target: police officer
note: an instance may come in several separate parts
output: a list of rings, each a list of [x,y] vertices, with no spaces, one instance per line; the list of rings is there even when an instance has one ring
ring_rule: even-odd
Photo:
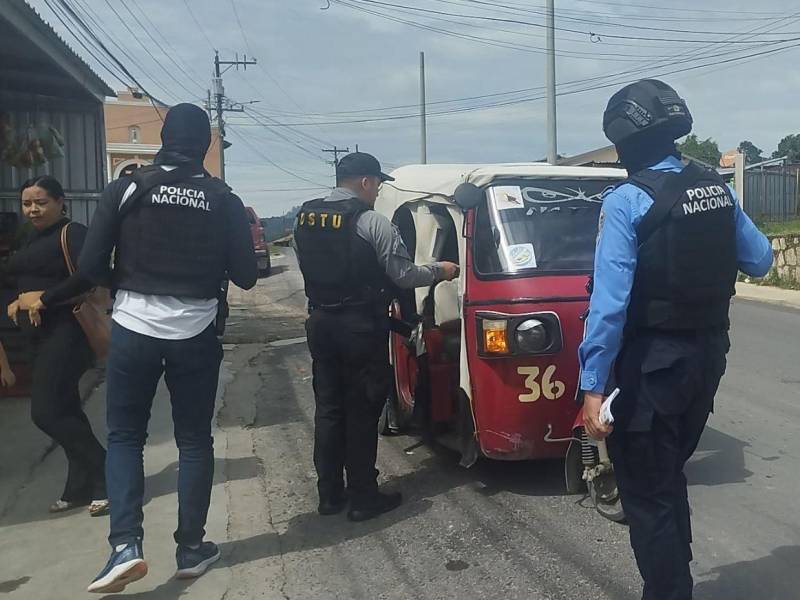
[[[116,593],[148,572],[143,553],[143,451],[152,402],[159,379],[164,375],[171,399],[175,438],[179,451],[178,499],[179,503],[178,528],[175,533],[177,577],[198,577],[221,555],[216,545],[203,539],[213,479],[214,459],[211,429],[222,351],[214,326],[221,300],[221,283],[226,277],[245,290],[256,284],[257,266],[247,216],[241,200],[220,180],[209,175],[202,166],[211,138],[209,119],[200,107],[181,103],[168,111],[161,132],[163,145],[153,164],[109,184],[93,218],[79,263],[79,271],[96,283],[109,284],[116,290],[110,351],[107,363],[107,398],[108,450],[106,466],[111,513],[109,541],[113,549],[107,564],[87,589],[91,592]]]
[[[690,512],[683,468],[698,444],[727,362],[730,299],[734,294],[738,269],[752,276],[765,276],[773,262],[770,244],[739,206],[734,195],[716,172],[691,163],[685,167],[673,141],[691,132],[692,118],[685,102],[664,82],[646,79],[623,88],[610,99],[603,118],[604,133],[614,145],[630,177],[604,198],[587,334],[580,348],[585,426],[590,437],[607,440],[630,532],[631,543],[644,584],[644,600],[686,600],[692,598]],[[622,391],[613,404],[614,427],[599,421],[602,398],[616,386]]]
[[[417,267],[410,258],[397,230],[387,218],[373,210],[381,184],[394,178],[382,173],[379,162],[368,153],[354,153],[343,157],[337,166],[337,186],[329,197],[305,203],[299,212],[295,228],[295,241],[309,305],[310,315],[306,325],[309,346],[313,361],[313,382],[316,404],[314,461],[318,476],[319,514],[335,515],[345,509],[348,493],[351,501],[348,518],[353,521],[367,520],[398,507],[401,502],[401,493],[385,494],[378,492],[376,463],[377,445],[377,423],[386,399],[391,379],[388,357],[388,304],[393,287],[409,289],[431,285],[438,281],[454,279],[458,272],[457,264],[443,262]],[[347,495],[345,491],[344,469],[347,473]]]

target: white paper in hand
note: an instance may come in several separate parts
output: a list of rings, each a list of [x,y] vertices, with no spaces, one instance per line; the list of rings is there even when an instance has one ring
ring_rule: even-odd
[[[617,387],[605,400],[602,404],[599,418],[601,423],[605,425],[611,424],[615,421],[612,412],[612,405],[614,400],[619,394],[621,390]]]

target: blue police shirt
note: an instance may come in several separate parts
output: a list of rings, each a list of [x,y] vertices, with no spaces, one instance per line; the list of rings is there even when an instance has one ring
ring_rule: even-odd
[[[651,196],[635,185],[626,183],[612,191],[604,198],[594,268],[594,288],[592,294],[585,338],[579,349],[581,372],[581,390],[602,393],[608,380],[611,367],[621,347],[623,331],[637,264],[638,243],[635,229],[653,204]],[[772,264],[773,256],[770,243],[736,202],[735,216],[737,257],[740,270],[749,275],[759,277],[766,275]],[[684,166],[678,158],[670,156],[650,168],[659,171],[680,172]]]

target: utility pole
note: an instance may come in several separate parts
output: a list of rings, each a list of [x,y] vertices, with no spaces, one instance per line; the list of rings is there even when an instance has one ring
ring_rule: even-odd
[[[224,61],[220,60],[218,51],[215,51],[214,65],[215,69],[215,76],[212,82],[212,87],[214,92],[216,109],[219,141],[220,178],[225,181],[225,131],[224,112],[244,112],[244,108],[229,101],[225,96],[222,74],[230,68],[235,66],[238,69],[240,65],[246,70],[246,66],[258,64],[255,59],[248,60],[245,54],[240,61],[237,53],[235,60],[229,61]],[[226,66],[225,71],[221,70],[222,65]]]
[[[339,159],[338,160],[339,154],[349,153],[350,151],[349,147],[344,148],[340,148],[334,145],[333,149],[322,149],[322,152],[334,154],[334,160],[328,162],[334,167],[334,171],[338,165]]]
[[[557,125],[556,102],[556,76],[555,53],[555,19],[554,0],[547,0],[546,8],[547,12],[547,65],[546,74],[547,96],[547,132],[548,146],[547,159],[549,163],[555,165],[558,159],[557,146]]]
[[[240,65],[246,70],[247,66],[256,64],[256,59],[248,60],[246,54],[241,61],[237,53],[235,60],[231,61],[220,61],[219,52],[215,50],[214,65],[214,77],[212,81],[212,87],[215,98],[215,107],[216,111],[219,141],[220,178],[225,182],[225,131],[224,112],[244,112],[243,105],[231,102],[225,95],[222,75],[229,69],[234,66],[238,69]],[[215,327],[218,338],[223,335],[227,319],[229,315],[229,306],[227,301],[229,282],[226,276],[220,284],[219,299]],[[211,112],[210,92],[207,110]],[[225,69],[220,68],[224,65]]]
[[[421,50],[420,55],[420,115],[421,119],[420,124],[421,130],[421,153],[420,160],[421,164],[427,164],[427,136],[426,113],[426,97],[425,64],[425,54]]]

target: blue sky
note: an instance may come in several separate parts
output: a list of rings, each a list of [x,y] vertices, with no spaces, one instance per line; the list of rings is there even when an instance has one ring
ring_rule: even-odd
[[[258,58],[258,66],[225,74],[226,95],[237,102],[251,102],[245,114],[229,114],[228,182],[263,216],[280,214],[302,201],[324,193],[323,186],[331,185],[333,169],[321,148],[336,145],[374,153],[389,169],[419,161],[418,73],[419,51],[426,51],[428,110],[428,162],[484,162],[536,160],[545,156],[545,104],[541,97],[545,69],[543,0],[332,0],[326,11],[327,0],[65,0],[83,16],[141,83],[166,102],[201,102],[210,83],[214,47],[227,59],[244,54]],[[661,5],[653,0],[556,0],[559,97],[558,106],[559,152],[572,155],[606,144],[600,120],[608,97],[623,84],[644,76],[659,76],[675,87],[691,106],[698,136],[715,138],[723,151],[748,138],[769,154],[784,135],[800,131],[796,110],[800,79],[795,64],[800,55],[800,10],[788,1],[683,0]],[[73,35],[55,17],[49,6],[56,0],[28,0],[80,55],[86,55]],[[123,89],[127,81],[118,81],[91,57],[85,58],[114,88]]]

